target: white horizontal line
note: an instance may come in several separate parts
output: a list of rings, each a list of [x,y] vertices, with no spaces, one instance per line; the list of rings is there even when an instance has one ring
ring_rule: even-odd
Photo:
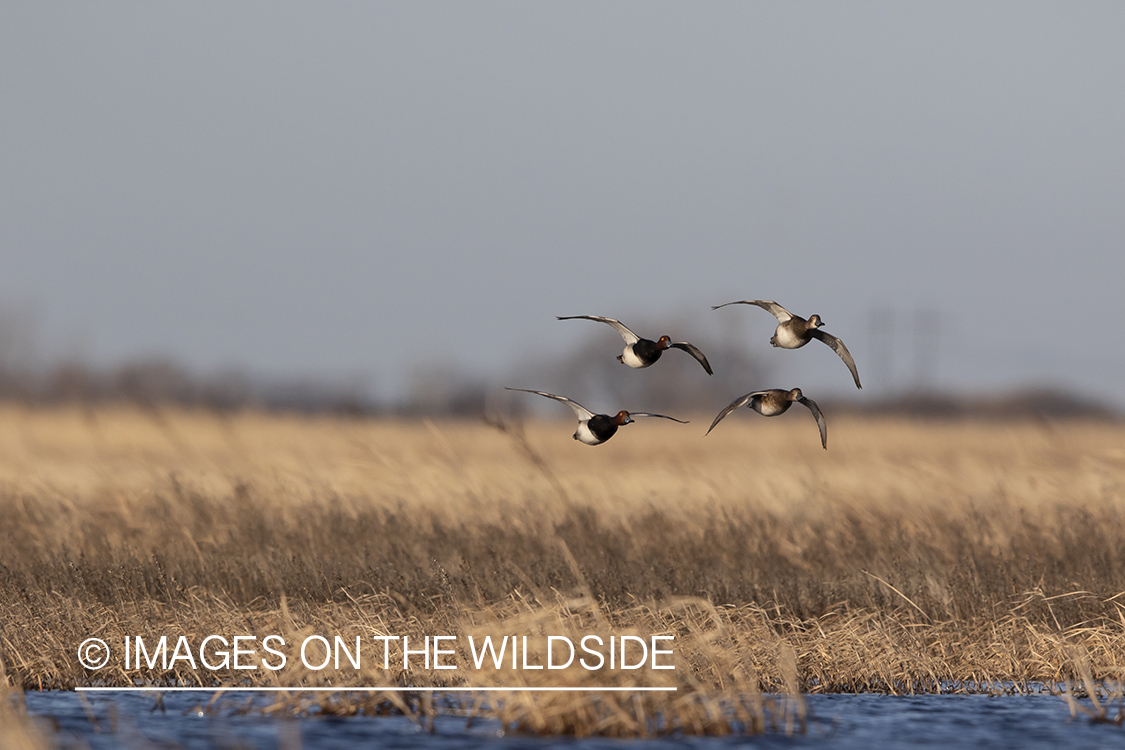
[[[678,691],[678,687],[426,687],[243,687],[91,687],[74,687],[76,692],[651,692],[655,691],[666,692]]]

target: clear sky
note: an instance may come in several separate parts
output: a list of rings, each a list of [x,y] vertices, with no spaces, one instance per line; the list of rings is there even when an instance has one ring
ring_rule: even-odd
[[[612,332],[554,315],[597,314],[618,317],[647,334],[691,338],[728,331],[778,367],[779,385],[847,395],[851,379],[830,350],[771,351],[769,314],[745,305],[712,312],[709,306],[744,298],[774,299],[799,314],[819,313],[856,356],[868,399],[915,382],[966,392],[1051,384],[1125,403],[1125,360],[1119,340],[1125,273],[1125,2],[816,3],[224,2],[3,3],[0,14],[0,304],[35,313],[40,357],[79,356],[103,365],[147,354],[167,354],[202,372],[234,366],[277,376],[367,376],[375,398],[398,398],[422,367],[445,367],[503,384],[519,363],[602,336],[616,355]],[[650,330],[645,321],[675,322],[678,331]]]

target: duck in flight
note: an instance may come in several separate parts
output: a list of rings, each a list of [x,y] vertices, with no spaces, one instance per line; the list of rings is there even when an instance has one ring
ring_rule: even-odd
[[[818,425],[823,448],[827,450],[827,431],[825,419],[817,404],[804,396],[798,387],[788,391],[781,389],[772,389],[752,392],[742,396],[732,402],[718,414],[706,434],[710,432],[720,421],[733,411],[745,405],[764,416],[770,417],[782,414],[795,402],[800,403],[809,408]]]
[[[557,316],[558,320],[586,319],[605,323],[613,327],[622,337],[626,344],[622,354],[617,357],[618,361],[636,369],[649,367],[656,362],[664,351],[670,348],[678,348],[688,353],[700,363],[709,375],[713,374],[712,369],[703,353],[695,346],[686,342],[672,342],[669,336],[661,336],[658,340],[654,341],[640,337],[618,320],[599,316],[580,315],[582,316]]]
[[[616,433],[619,427],[634,422],[633,417],[656,417],[668,419],[683,424],[688,422],[664,415],[652,413],[619,411],[616,415],[596,414],[571,399],[546,392],[506,387],[507,390],[527,392],[553,399],[569,406],[578,418],[580,424],[573,435],[574,439],[591,446],[598,445],[607,441]]]
[[[715,309],[734,304],[747,304],[759,306],[778,318],[778,325],[770,341],[773,346],[788,349],[796,349],[802,347],[814,338],[818,339],[832,348],[846,364],[852,375],[857,388],[862,388],[853,357],[840,339],[820,330],[823,325],[820,316],[815,314],[806,319],[793,314],[774,301],[760,300],[742,300],[711,307]]]

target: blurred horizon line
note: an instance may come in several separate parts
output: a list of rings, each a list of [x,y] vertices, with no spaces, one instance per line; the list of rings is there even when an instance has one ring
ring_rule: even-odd
[[[545,412],[540,404],[513,399],[501,386],[476,375],[444,371],[431,378],[418,378],[407,395],[392,399],[376,399],[360,379],[322,376],[275,377],[253,374],[249,369],[229,368],[209,374],[197,374],[171,357],[157,356],[129,360],[115,366],[98,367],[70,359],[44,367],[14,367],[0,359],[0,403],[18,403],[32,407],[77,405],[94,406],[183,407],[227,413],[250,409],[278,413],[350,415],[357,417],[425,417],[480,418],[500,412],[510,417]],[[994,419],[1025,418],[1125,420],[1123,409],[1100,402],[1094,395],[1050,383],[966,392],[931,386],[895,391],[880,397],[827,395],[815,400],[837,413],[928,418],[971,418]],[[696,411],[711,409],[697,398],[660,407]]]

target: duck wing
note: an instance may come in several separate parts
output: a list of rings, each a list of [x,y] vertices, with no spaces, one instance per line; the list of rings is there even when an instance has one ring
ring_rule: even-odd
[[[599,316],[580,315],[582,316],[556,316],[558,320],[581,319],[586,319],[605,323],[613,327],[622,337],[627,345],[635,344],[641,338],[619,321],[615,319]]]
[[[680,349],[688,353],[700,363],[709,375],[713,375],[712,369],[704,354],[695,346],[687,342],[675,342],[668,345],[672,347]]]
[[[823,448],[827,450],[827,429],[824,417],[817,404],[812,400],[802,396],[798,401],[810,409],[816,420],[820,434]]]
[[[668,419],[683,424],[687,424],[688,421],[678,419],[665,415],[655,413],[639,412],[628,412],[630,417],[655,417]]]
[[[580,421],[586,421],[596,415],[580,404],[568,398],[546,392],[524,389],[505,387],[508,390],[526,392],[535,394],[555,400],[565,404],[570,407]]]
[[[754,397],[763,395],[769,391],[756,391],[744,395],[734,400],[718,414],[705,435],[709,433],[719,422],[732,412],[741,407],[749,403]]]
[[[722,307],[734,304],[747,304],[759,306],[774,315],[781,324],[795,317],[794,315],[777,303],[773,301],[763,300],[742,300],[711,307],[714,309],[718,309]]]
[[[855,362],[852,356],[844,344],[839,338],[818,329],[812,329],[809,334],[830,346],[840,357],[844,362],[850,371],[856,384],[857,388],[862,389]]]

